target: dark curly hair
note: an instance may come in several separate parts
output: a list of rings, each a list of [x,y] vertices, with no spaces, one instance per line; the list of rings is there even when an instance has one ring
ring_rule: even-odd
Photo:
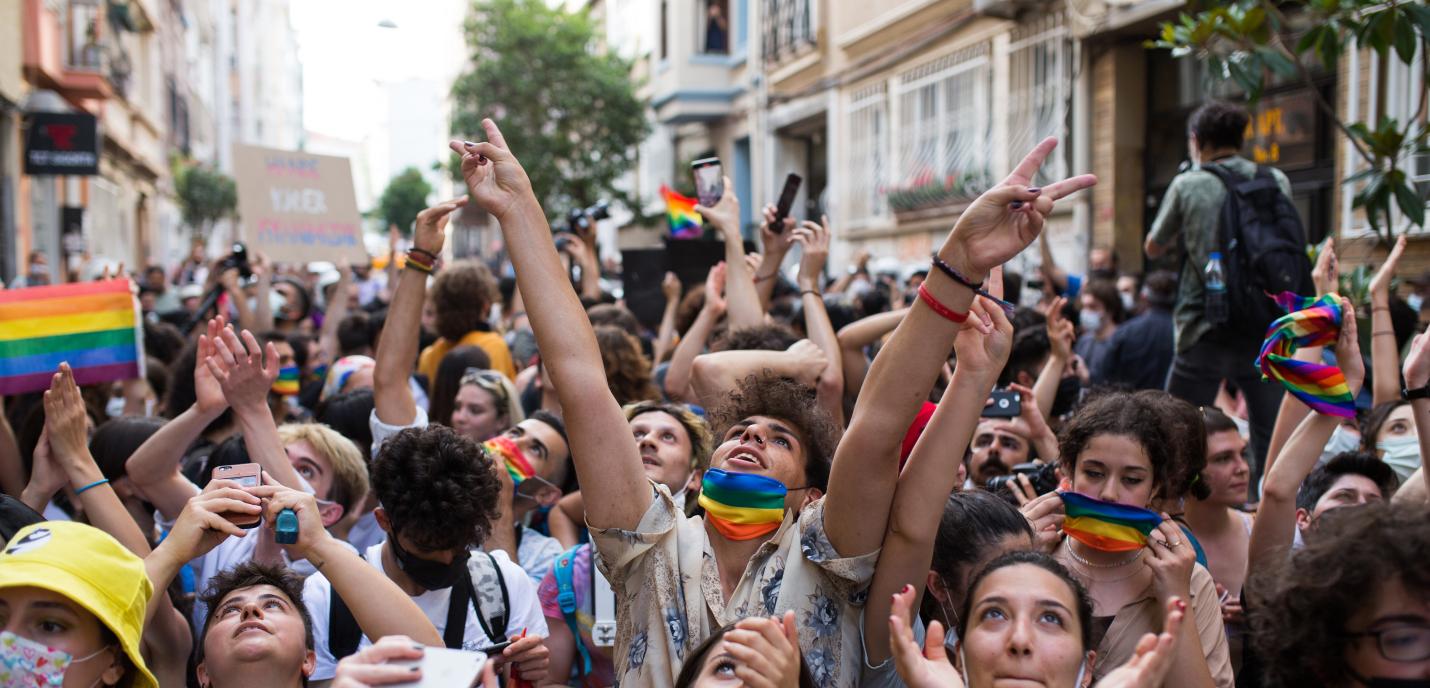
[[[720,403],[710,410],[709,417],[714,428],[717,445],[732,426],[752,416],[767,416],[783,420],[793,425],[805,449],[805,469],[806,485],[826,491],[833,455],[842,431],[829,415],[816,401],[815,391],[790,379],[767,373],[759,375],[749,375]]]
[[[1229,102],[1213,100],[1206,103],[1193,112],[1188,121],[1188,132],[1196,136],[1199,146],[1215,148],[1241,148],[1250,117],[1245,108]]]
[[[640,401],[659,399],[660,395],[652,381],[650,361],[642,353],[639,340],[633,335],[618,327],[609,325],[599,325],[594,328],[608,385],[617,402],[623,405]]]
[[[712,345],[711,351],[761,350],[784,351],[799,340],[797,334],[787,326],[770,323],[729,330]]]
[[[1203,414],[1196,406],[1161,390],[1142,390],[1132,394],[1135,401],[1147,405],[1162,414],[1173,437],[1172,449],[1178,453],[1177,465],[1181,466],[1182,480],[1168,485],[1166,497],[1168,501],[1191,495],[1200,501],[1211,497],[1211,487],[1202,474],[1207,464],[1207,430]]]
[[[1351,685],[1352,679],[1345,657],[1347,646],[1356,641],[1347,635],[1346,622],[1375,599],[1375,593],[1389,581],[1398,579],[1412,599],[1430,597],[1430,567],[1425,566],[1426,551],[1430,551],[1430,523],[1423,504],[1382,503],[1340,508],[1326,514],[1314,537],[1307,539],[1306,546],[1287,557],[1254,568],[1247,583],[1247,592],[1256,603],[1248,606],[1253,642],[1261,657],[1269,686]],[[1370,637],[1359,642],[1376,642]]]
[[[371,466],[371,485],[394,530],[422,549],[437,551],[476,546],[484,542],[499,514],[498,503],[501,484],[493,469],[493,461],[481,446],[446,427],[431,425],[423,428],[407,428],[384,442]]]
[[[202,664],[205,659],[205,642],[208,632],[214,628],[213,620],[222,601],[229,595],[238,590],[263,585],[273,586],[284,594],[300,616],[305,630],[305,642],[308,650],[314,650],[313,623],[309,611],[303,600],[304,578],[284,566],[248,561],[221,572],[209,579],[208,587],[199,598],[206,609],[204,625],[204,635],[195,642],[195,664]]]
[[[1174,443],[1184,441],[1176,419],[1170,417],[1161,404],[1149,404],[1145,398],[1129,393],[1111,392],[1097,396],[1083,404],[1064,427],[1059,437],[1060,461],[1064,475],[1074,476],[1077,461],[1093,437],[1104,435],[1126,436],[1137,442],[1147,454],[1153,472],[1154,498],[1167,498],[1186,486],[1191,478],[1183,453]],[[1203,454],[1205,445],[1204,431],[1198,426]]]
[[[1059,562],[1050,555],[1036,551],[1013,551],[995,558],[974,576],[967,590],[967,595],[958,613],[958,638],[966,638],[973,605],[976,601],[975,596],[976,590],[989,575],[1003,568],[1018,565],[1032,565],[1050,572],[1070,588],[1076,601],[1076,609],[1083,652],[1092,648],[1092,602],[1084,586]]]
[[[475,260],[458,260],[449,265],[438,274],[429,293],[433,301],[436,319],[435,327],[439,336],[452,342],[458,341],[470,332],[487,329],[490,306],[498,297],[496,281],[489,268],[482,262]]]

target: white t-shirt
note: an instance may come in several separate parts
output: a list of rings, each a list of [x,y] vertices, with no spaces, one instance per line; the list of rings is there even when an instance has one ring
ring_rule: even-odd
[[[522,525],[520,532],[517,552],[519,563],[533,582],[539,586],[542,580],[551,569],[555,560],[565,549],[558,540]]]
[[[542,612],[536,586],[519,566],[510,561],[504,552],[497,552],[492,555],[499,566],[507,587],[509,604],[507,628],[502,631],[503,638],[518,635],[524,630],[530,635],[544,637],[548,636],[548,628]],[[329,680],[335,676],[336,661],[328,646],[331,585],[324,575],[319,573],[307,578],[302,596],[312,619],[317,666],[309,681]],[[441,636],[445,631],[452,588],[428,591],[412,599],[425,613]],[[465,627],[463,650],[482,650],[494,645],[483,630],[475,609],[469,606]],[[367,549],[364,559],[384,574],[380,544]],[[365,634],[359,643],[359,649],[371,646],[371,641]],[[474,556],[485,556],[479,552],[474,552]]]

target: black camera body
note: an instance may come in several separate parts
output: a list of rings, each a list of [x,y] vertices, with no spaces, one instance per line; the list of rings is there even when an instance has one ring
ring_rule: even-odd
[[[231,253],[222,260],[219,265],[219,270],[220,274],[231,269],[238,269],[241,279],[250,279],[253,275],[246,248],[242,243],[234,243]]]
[[[1055,463],[1043,463],[1029,462],[1014,465],[1009,475],[1000,476],[989,479],[986,484],[986,490],[1010,500],[1015,501],[1009,484],[1017,479],[1018,475],[1026,475],[1036,495],[1042,495],[1056,490],[1059,484],[1059,477],[1057,473],[1057,467]]]
[[[586,208],[576,208],[569,211],[567,217],[568,230],[573,233],[580,234],[590,227],[590,223],[610,218],[609,201],[602,200]]]

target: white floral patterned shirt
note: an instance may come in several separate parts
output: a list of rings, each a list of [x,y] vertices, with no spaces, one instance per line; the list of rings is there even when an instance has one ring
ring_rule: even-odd
[[[716,561],[701,517],[687,517],[678,509],[665,486],[655,486],[656,497],[635,531],[591,529],[601,572],[611,581],[617,604],[616,675],[621,686],[672,686],[688,654],[713,632],[746,617],[796,612],[802,655],[817,686],[857,686],[863,659],[859,622],[879,551],[855,557],[841,557],[831,545],[823,526],[823,500],[815,502],[795,516],[789,513],[776,533],[755,552],[729,600],[724,600]]]

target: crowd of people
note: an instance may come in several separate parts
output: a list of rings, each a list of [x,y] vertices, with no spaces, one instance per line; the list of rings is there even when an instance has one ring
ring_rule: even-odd
[[[485,654],[481,686],[1052,686],[1057,687],[1430,686],[1430,483],[1420,462],[1430,448],[1430,341],[1394,281],[1404,238],[1376,270],[1365,304],[1341,297],[1334,244],[1321,248],[1311,277],[1316,294],[1342,314],[1333,337],[1295,351],[1296,361],[1334,364],[1356,404],[1355,418],[1324,414],[1255,369],[1261,339],[1218,325],[1212,271],[1225,190],[1209,167],[1257,175],[1256,165],[1238,156],[1246,111],[1213,101],[1188,122],[1192,167],[1174,181],[1145,245],[1149,258],[1172,252],[1182,269],[1128,274],[1110,249],[1093,248],[1085,275],[1061,268],[1044,242],[1040,272],[1025,279],[1003,266],[1034,244],[1058,201],[1097,184],[1091,174],[1034,183],[1057,142],[1048,138],[963,212],[926,267],[907,275],[878,274],[865,254],[848,270],[829,270],[830,218],[795,220],[764,207],[759,254],[744,254],[735,184],[700,215],[725,241],[725,259],[690,289],[668,275],[662,322],[649,328],[604,287],[593,232],[554,236],[519,157],[488,119],[482,141],[452,141],[468,193],[420,212],[404,253],[396,235],[384,265],[285,266],[237,249],[214,260],[199,247],[181,266],[135,274],[147,361],[143,378],[83,387],[62,363],[45,392],[6,398],[0,439],[0,686],[381,686],[416,682],[437,648]],[[448,218],[468,204],[490,213],[503,232],[504,262],[443,259]]]

